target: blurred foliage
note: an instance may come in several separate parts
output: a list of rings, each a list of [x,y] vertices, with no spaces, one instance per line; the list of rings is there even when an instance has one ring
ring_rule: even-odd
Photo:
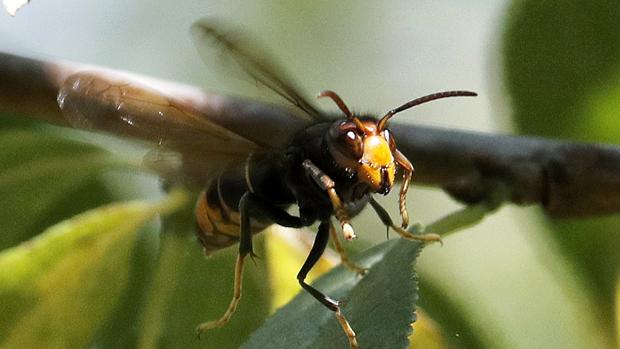
[[[507,90],[511,96],[515,123],[522,133],[549,137],[620,144],[620,4],[616,0],[582,1],[530,1],[516,1],[510,10],[504,37],[505,43],[503,54]],[[616,280],[620,275],[620,236],[619,231],[620,217],[616,216],[582,220],[547,220],[553,235],[565,256],[574,266],[574,272],[579,274],[598,309],[590,309],[602,322],[611,342],[614,337],[614,309]]]
[[[230,250],[205,259],[193,235],[193,203],[173,216],[163,228],[168,233],[158,242],[158,224],[143,225],[162,207],[141,203],[142,210],[133,208],[132,204],[119,204],[109,209],[103,208],[86,215],[66,220],[29,241],[46,226],[92,207],[115,200],[119,197],[101,177],[102,173],[131,166],[98,147],[68,138],[56,129],[2,115],[3,121],[0,131],[0,155],[2,170],[0,174],[0,191],[7,200],[0,213],[2,221],[6,226],[1,237],[5,249],[0,256],[3,271],[0,292],[2,312],[5,316],[0,325],[0,345],[4,348],[43,347],[85,347],[90,345],[120,348],[149,347],[186,347],[217,348],[240,345],[269,313],[271,293],[266,282],[268,270],[262,267],[247,274],[244,298],[248,303],[239,307],[238,316],[246,321],[234,322],[224,330],[211,332],[201,342],[196,339],[194,328],[198,323],[220,315],[232,294],[232,281],[235,252]],[[263,248],[259,238],[255,249],[260,253]],[[136,181],[123,179],[126,186]]]
[[[67,217],[111,201],[113,197],[105,190],[101,181],[97,179],[97,175],[106,168],[123,166],[118,160],[94,145],[60,138],[37,129],[37,124],[5,115],[0,126],[0,195],[6,204],[0,212],[3,234],[0,234],[0,248],[7,248],[35,235],[52,224]]]
[[[34,239],[4,251],[0,255],[0,302],[4,316],[0,329],[1,345],[7,348],[28,348],[41,347],[52,348],[85,347],[106,318],[112,312],[128,281],[131,250],[136,237],[135,232],[146,222],[158,214],[174,209],[182,199],[177,195],[172,199],[161,204],[149,204],[138,202],[130,202],[104,207],[82,214],[50,228]]]

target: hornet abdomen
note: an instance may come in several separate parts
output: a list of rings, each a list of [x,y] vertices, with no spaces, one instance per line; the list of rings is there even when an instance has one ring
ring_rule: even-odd
[[[280,168],[279,163],[274,157],[263,154],[251,154],[244,163],[230,167],[220,174],[199,197],[195,211],[197,226],[197,235],[204,249],[204,253],[208,255],[217,250],[236,244],[240,238],[240,224],[239,201],[245,192],[251,192],[258,195],[268,203],[286,208],[294,202],[294,198],[282,179],[283,173]],[[257,213],[252,216],[251,222],[252,234],[258,233],[274,223]]]

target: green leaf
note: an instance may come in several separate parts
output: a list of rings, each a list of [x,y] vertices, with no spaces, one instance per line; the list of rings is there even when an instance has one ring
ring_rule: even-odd
[[[360,346],[364,348],[407,348],[409,344],[407,336],[411,333],[411,324],[415,319],[414,311],[417,298],[416,278],[414,274],[413,264],[421,249],[421,243],[398,239],[385,242],[362,253],[358,260],[359,264],[370,269],[364,277],[360,277],[341,266],[334,269],[318,280],[314,285],[317,289],[334,298],[346,302],[342,307],[342,312],[347,318],[357,335]],[[279,310],[244,344],[243,348],[348,348],[348,343],[345,335],[332,312],[303,290],[294,300]]]
[[[39,131],[18,129],[7,129],[0,132],[0,192],[3,202],[0,218],[2,229],[0,236],[0,248],[10,247],[33,236],[58,220],[110,201],[110,196],[95,178],[102,170],[124,165],[104,151],[94,146]]]
[[[449,344],[449,348],[474,349],[488,347],[488,343],[484,342],[484,333],[477,331],[468,314],[467,310],[452,299],[454,290],[459,290],[456,284],[449,291],[439,285],[434,285],[431,277],[426,278],[421,272],[419,289],[420,295],[419,307],[428,313],[432,314],[433,320],[440,324],[444,340]]]
[[[136,347],[141,348],[237,348],[260,326],[269,313],[271,298],[268,282],[269,275],[264,262],[258,259],[256,265],[248,263],[245,271],[244,280],[243,296],[236,312],[229,323],[222,328],[209,331],[198,338],[195,331],[196,326],[203,322],[215,319],[223,314],[232,296],[234,266],[237,253],[237,246],[216,253],[212,256],[205,258],[195,238],[179,235],[167,234],[162,237],[162,247],[155,276],[146,296],[146,303],[142,312],[140,324],[140,338]],[[261,236],[256,236],[254,245],[257,253],[263,257],[263,245]]]
[[[92,339],[93,335],[113,310],[128,281],[132,247],[138,230],[147,222],[159,214],[166,213],[181,204],[185,198],[182,193],[174,193],[167,200],[160,203],[132,202],[111,205],[82,214],[50,228],[36,238],[3,252],[0,256],[0,311],[3,315],[3,320],[0,324],[0,345],[4,348],[30,348],[43,347],[48,348],[85,347]]]
[[[610,139],[618,143],[620,131],[617,127],[607,128],[607,124],[599,124],[600,115],[592,113],[584,107],[589,104],[590,98],[618,85],[620,69],[620,7],[616,0],[581,1],[576,0],[550,1],[515,1],[510,11],[506,30],[503,56],[507,88],[512,98],[516,124],[523,133],[593,141],[598,139],[596,133],[584,132],[583,125],[588,124],[602,126],[617,137]]]

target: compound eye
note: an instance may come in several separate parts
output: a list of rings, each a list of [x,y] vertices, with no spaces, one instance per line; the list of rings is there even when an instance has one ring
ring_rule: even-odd
[[[391,150],[394,150],[396,146],[395,142],[389,130],[386,129],[383,131],[383,135],[385,139],[388,143]]]
[[[363,154],[363,146],[361,137],[353,130],[349,130],[344,133],[339,142],[344,153],[356,159],[361,158]]]

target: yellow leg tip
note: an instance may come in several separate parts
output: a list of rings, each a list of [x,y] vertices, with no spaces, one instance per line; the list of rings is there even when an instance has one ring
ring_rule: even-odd
[[[359,267],[354,270],[359,276],[363,276],[367,274],[369,269],[367,268],[366,268]]]
[[[340,311],[339,308],[335,313],[335,315],[343,330],[346,335],[349,342],[350,349],[359,349],[359,345],[357,341],[357,338],[355,333],[348,322],[345,317]]]
[[[198,339],[200,339],[204,332],[205,333],[208,329],[203,328],[203,324],[200,325],[195,328],[195,333]]]
[[[197,326],[195,330],[197,334],[199,337],[204,333],[212,329],[214,329],[222,326],[222,324],[217,321],[209,321],[211,322],[206,322],[201,324]]]
[[[427,234],[415,235],[413,236],[421,238],[419,240],[429,243],[438,242],[443,246],[443,241],[441,238],[441,236],[435,233],[429,233]]]
[[[344,237],[347,241],[350,241],[356,238],[356,236],[352,226],[348,223],[344,223],[342,226],[342,229]]]
[[[413,234],[397,226],[391,227],[403,238],[407,240],[413,240],[422,241],[428,243],[439,242],[443,246],[443,241],[440,235],[435,233],[419,234]]]
[[[230,318],[230,316],[226,317],[228,318],[222,318],[218,320],[206,322],[201,324],[196,327],[195,331],[199,339],[201,335],[210,330],[223,327],[224,326],[229,322]]]

